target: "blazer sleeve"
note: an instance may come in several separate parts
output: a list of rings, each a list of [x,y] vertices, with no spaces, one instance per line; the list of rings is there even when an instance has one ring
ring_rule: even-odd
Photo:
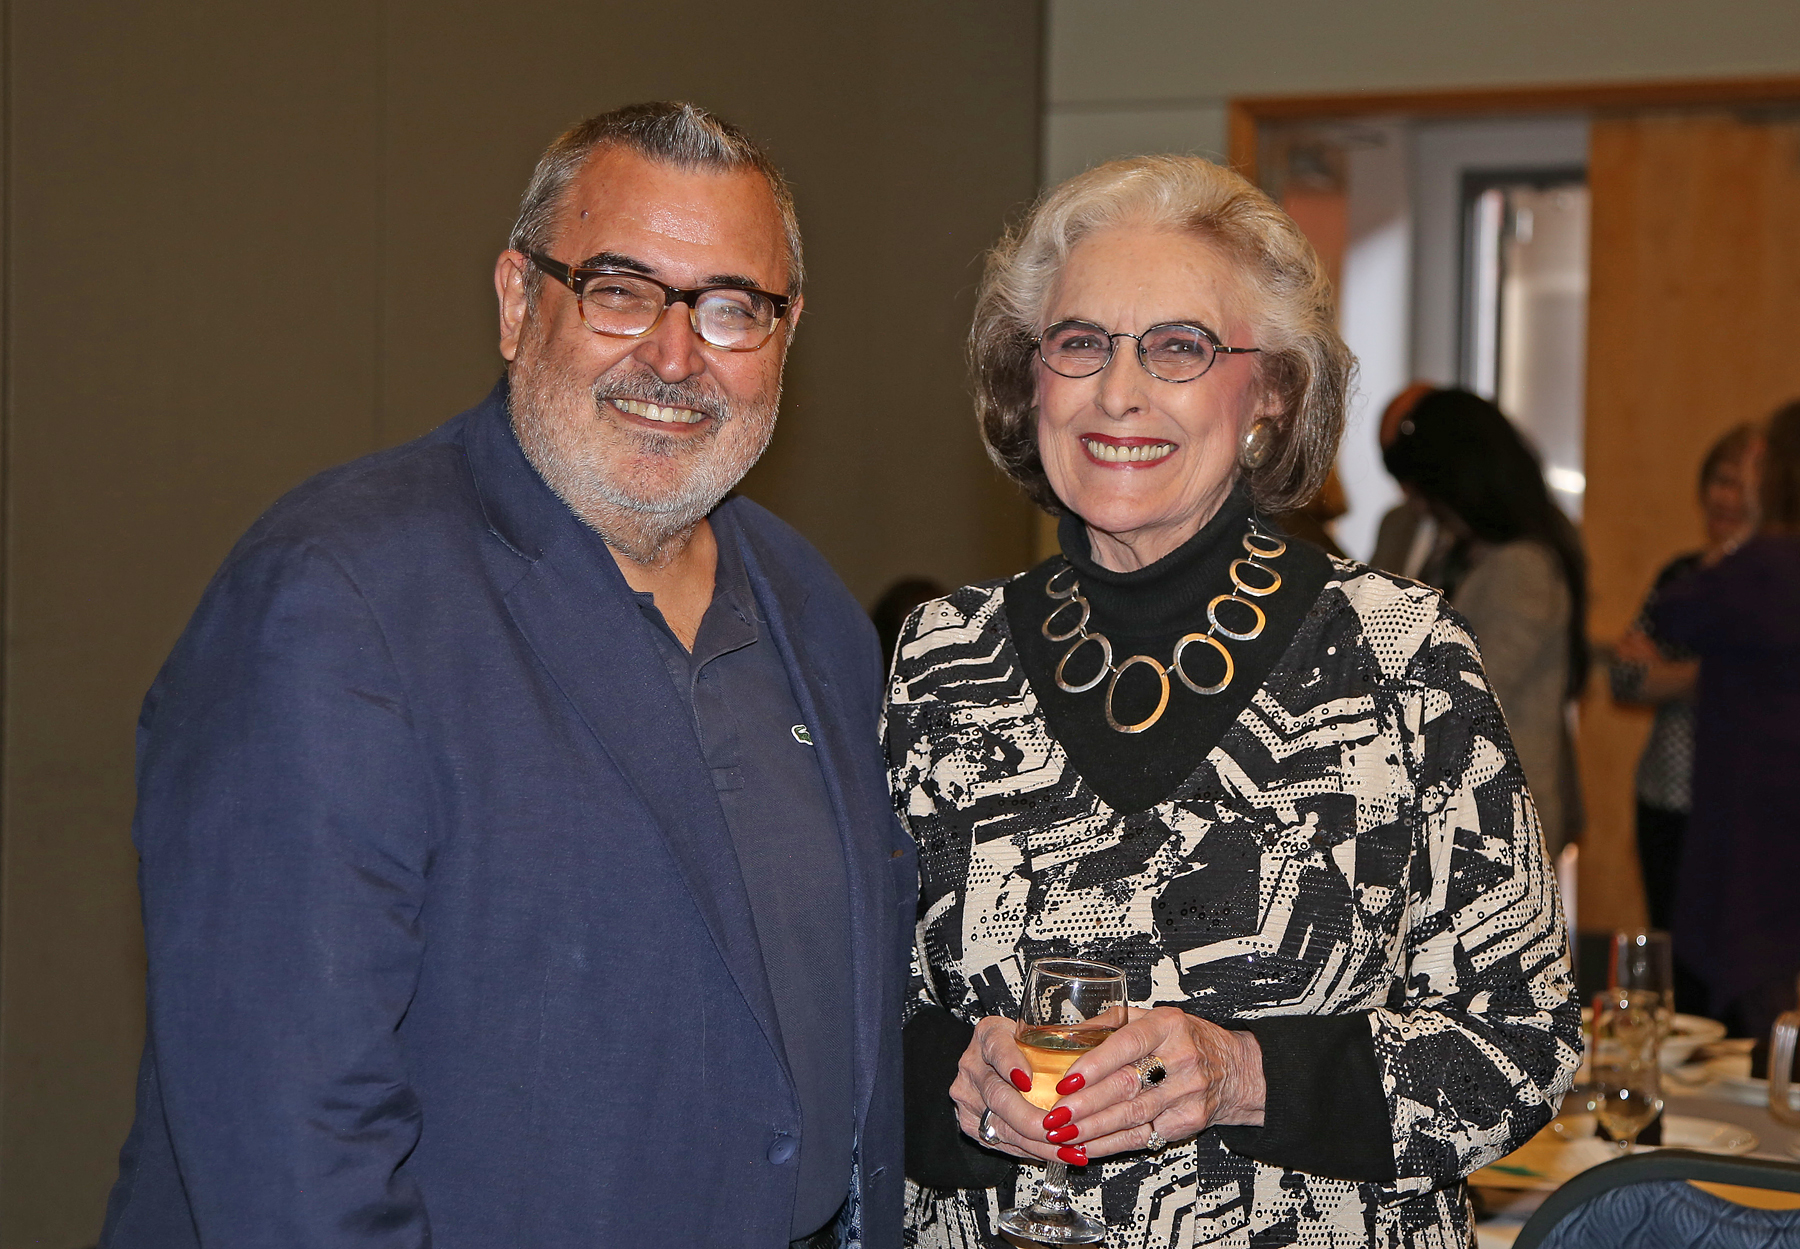
[[[1368,1015],[1388,1110],[1400,1195],[1416,1195],[1491,1163],[1520,1146],[1553,1116],[1579,1062],[1579,1005],[1574,996],[1565,924],[1532,798],[1472,639],[1461,619],[1446,607],[1409,671],[1410,769],[1416,779],[1417,799],[1409,874],[1403,961],[1388,1004]]]
[[[424,1196],[401,1166],[420,1139],[421,1111],[397,1030],[416,988],[423,946],[421,917],[429,860],[423,775],[397,670],[369,602],[336,559],[313,545],[267,541],[235,555],[215,581],[151,694],[140,726],[138,844],[149,968],[149,1031],[163,1111],[200,1243],[248,1247],[322,1244],[421,1249],[431,1241]]]

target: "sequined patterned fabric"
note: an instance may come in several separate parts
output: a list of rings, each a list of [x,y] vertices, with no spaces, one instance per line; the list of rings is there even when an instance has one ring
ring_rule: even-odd
[[[1169,798],[1145,812],[1120,816],[1093,794],[1050,736],[1008,636],[1001,584],[967,587],[919,609],[902,635],[890,690],[887,735],[896,805],[920,845],[921,889],[913,1002],[935,1002],[964,1019],[1015,1012],[1024,964],[1040,956],[1080,953],[1126,967],[1135,1006],[1175,1005],[1213,1019],[1366,1012],[1382,1074],[1399,1179],[1389,1186],[1290,1172],[1230,1152],[1212,1131],[1158,1154],[1124,1154],[1071,1172],[1076,1203],[1109,1223],[1113,1249],[1175,1249],[1188,1246],[1458,1246],[1474,1244],[1462,1177],[1517,1147],[1550,1118],[1578,1063],[1578,1026],[1563,923],[1533,804],[1467,628],[1433,590],[1337,561],[1334,573],[1285,655],[1219,743]],[[991,1228],[1013,1191],[932,1191],[908,1184],[908,1244],[937,1247],[1005,1249]],[[1018,1187],[1031,1192],[1035,1168],[1025,1167]]]

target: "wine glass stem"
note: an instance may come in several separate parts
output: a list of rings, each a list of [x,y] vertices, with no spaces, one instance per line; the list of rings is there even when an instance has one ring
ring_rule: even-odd
[[[1034,1202],[1035,1207],[1061,1212],[1070,1209],[1066,1180],[1067,1176],[1067,1165],[1060,1161],[1050,1161],[1047,1165]]]

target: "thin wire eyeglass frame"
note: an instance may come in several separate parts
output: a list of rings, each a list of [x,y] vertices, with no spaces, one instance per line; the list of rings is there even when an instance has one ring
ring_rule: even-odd
[[[1261,347],[1230,347],[1223,345],[1216,333],[1206,326],[1188,322],[1168,322],[1150,326],[1140,334],[1107,331],[1102,327],[1085,321],[1069,320],[1048,327],[1032,342],[1039,358],[1046,367],[1059,376],[1078,380],[1097,375],[1109,366],[1115,353],[1117,338],[1129,338],[1135,340],[1138,362],[1151,377],[1173,384],[1184,384],[1198,379],[1210,371],[1220,355],[1252,354],[1262,352]],[[1159,330],[1176,329],[1192,331],[1201,336],[1211,347],[1211,353],[1203,367],[1191,377],[1181,378],[1164,377],[1151,367],[1144,341]],[[1053,364],[1044,350],[1044,341],[1052,332],[1071,325],[1091,330],[1107,339],[1108,347],[1104,359],[1094,368],[1085,372],[1067,372]]]

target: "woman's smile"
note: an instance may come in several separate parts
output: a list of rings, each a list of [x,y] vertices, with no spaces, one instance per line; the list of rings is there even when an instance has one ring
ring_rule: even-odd
[[[1090,460],[1104,467],[1131,470],[1145,469],[1162,464],[1177,452],[1177,444],[1159,439],[1139,437],[1117,437],[1096,433],[1085,433],[1079,436]]]

